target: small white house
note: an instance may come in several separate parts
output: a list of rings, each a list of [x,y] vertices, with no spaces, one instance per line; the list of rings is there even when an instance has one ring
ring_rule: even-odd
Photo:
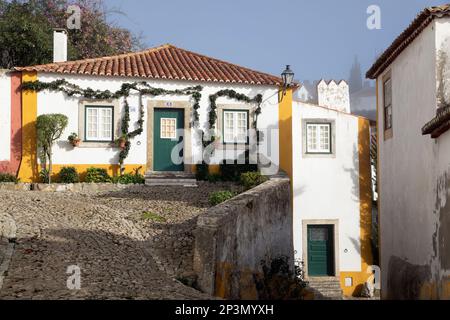
[[[294,226],[294,247],[296,251],[296,259],[302,261],[307,279],[319,290],[332,296],[338,294],[339,290],[328,292],[330,288],[341,289],[346,296],[358,295],[371,274],[367,270],[372,264],[371,235],[371,215],[372,197],[369,149],[370,145],[369,120],[345,112],[349,98],[348,86],[339,86],[333,81],[327,83],[323,81],[319,85],[318,95],[319,101],[327,101],[327,107],[294,100],[292,108],[292,167]],[[336,101],[336,106],[330,105]]]

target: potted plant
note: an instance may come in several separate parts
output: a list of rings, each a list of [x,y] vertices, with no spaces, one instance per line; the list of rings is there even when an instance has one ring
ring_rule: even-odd
[[[73,147],[78,147],[80,145],[81,141],[81,140],[76,133],[72,133],[68,138],[69,142],[71,143]]]
[[[125,149],[126,145],[127,139],[126,135],[122,135],[122,136],[118,138],[116,142],[119,147],[119,148],[124,149]]]

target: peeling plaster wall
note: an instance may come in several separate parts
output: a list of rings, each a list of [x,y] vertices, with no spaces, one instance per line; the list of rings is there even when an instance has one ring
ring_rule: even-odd
[[[438,51],[444,40],[450,36],[449,19],[437,19],[426,28],[399,56],[378,80],[379,161],[380,227],[382,284],[382,297],[390,299],[441,299],[450,298],[449,265],[450,199],[449,195],[450,159],[450,132],[435,140],[421,134],[421,129],[425,123],[435,116],[437,104],[437,61]],[[384,137],[383,92],[383,77],[391,71],[393,99],[393,138]]]
[[[328,83],[321,79],[317,87],[318,99],[318,105],[326,107],[343,112],[350,113],[350,99],[349,86],[345,81],[341,81],[337,83],[333,80]]]
[[[289,178],[277,178],[269,181],[224,203],[212,208],[205,214],[199,217],[195,235],[194,258],[194,270],[198,278],[197,284],[201,290],[212,295],[228,299],[259,299],[258,282],[263,276],[261,261],[269,262],[283,256],[288,256],[292,271],[294,257],[292,227],[292,214]]]

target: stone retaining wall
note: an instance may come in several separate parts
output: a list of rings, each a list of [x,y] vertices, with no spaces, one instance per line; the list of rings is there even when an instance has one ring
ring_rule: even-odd
[[[194,259],[194,271],[197,277],[197,284],[198,288],[208,294],[227,299],[259,299],[257,284],[258,280],[263,277],[262,262],[267,262],[285,256],[289,258],[292,268],[294,263],[293,234],[293,222],[289,178],[276,178],[211,209],[204,215],[199,217],[195,232]]]

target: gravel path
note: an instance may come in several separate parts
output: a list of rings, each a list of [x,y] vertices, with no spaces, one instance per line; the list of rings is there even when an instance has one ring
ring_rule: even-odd
[[[198,188],[164,187],[132,187],[124,191],[90,194],[0,191],[0,212],[8,215],[14,219],[17,228],[14,252],[0,292],[0,299],[209,299],[204,294],[184,285],[176,279],[192,275],[192,231],[195,226],[197,217],[209,207],[208,198],[210,192],[237,187],[228,185],[201,183]],[[67,289],[67,268],[74,265],[81,269],[81,290],[71,290]]]

